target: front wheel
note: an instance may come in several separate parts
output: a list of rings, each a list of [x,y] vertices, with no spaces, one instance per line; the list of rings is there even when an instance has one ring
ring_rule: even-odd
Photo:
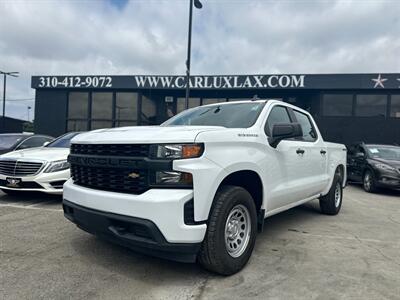
[[[224,275],[231,275],[241,270],[247,263],[252,253],[256,239],[257,227],[257,222],[256,209],[254,201],[250,194],[243,188],[235,186],[223,186],[216,194],[209,218],[206,235],[201,248],[198,258],[199,263],[208,270]]]
[[[376,191],[376,188],[375,181],[373,173],[369,170],[366,170],[363,177],[363,187],[366,192],[372,193]]]
[[[343,189],[342,184],[341,177],[337,175],[336,174],[333,180],[332,185],[327,195],[321,197],[319,200],[321,212],[324,214],[331,215],[337,215],[341,209],[343,197]]]

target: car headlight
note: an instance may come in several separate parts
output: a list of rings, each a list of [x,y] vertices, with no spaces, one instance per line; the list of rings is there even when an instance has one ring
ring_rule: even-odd
[[[204,148],[203,144],[173,144],[169,145],[155,145],[156,149],[153,153],[156,158],[165,159],[179,159],[194,158],[199,157],[203,154]]]
[[[396,170],[395,168],[390,166],[386,164],[378,163],[379,164],[375,164],[375,167],[382,170],[386,171],[395,172]]]
[[[50,163],[44,171],[45,173],[49,173],[54,172],[65,170],[70,168],[70,165],[68,161],[66,160],[60,160],[62,161],[57,161]]]

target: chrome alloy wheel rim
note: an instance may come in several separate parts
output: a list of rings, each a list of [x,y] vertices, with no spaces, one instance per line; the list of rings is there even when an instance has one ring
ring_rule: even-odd
[[[340,182],[337,182],[335,189],[335,195],[334,193],[335,201],[335,206],[336,208],[339,207],[341,200],[341,187]]]
[[[364,186],[366,190],[370,190],[371,184],[371,177],[369,173],[367,173],[364,178]]]
[[[228,254],[232,257],[236,258],[242,255],[246,249],[249,243],[251,231],[251,227],[250,214],[248,210],[245,206],[241,205],[236,205],[230,212],[226,221],[225,230],[225,244]]]

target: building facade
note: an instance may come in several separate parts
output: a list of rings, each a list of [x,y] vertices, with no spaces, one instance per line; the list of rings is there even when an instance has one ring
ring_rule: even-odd
[[[313,115],[325,139],[329,141],[349,144],[354,142],[363,141],[370,143],[400,143],[400,74],[324,74],[240,75],[191,76],[189,107],[221,102],[258,98],[273,98],[288,102],[307,110]],[[134,75],[130,76],[32,76],[32,86],[36,91],[35,120],[35,132],[55,136],[70,131],[84,131],[112,127],[159,124],[183,110],[185,106],[185,86],[186,80],[184,76],[151,76]]]

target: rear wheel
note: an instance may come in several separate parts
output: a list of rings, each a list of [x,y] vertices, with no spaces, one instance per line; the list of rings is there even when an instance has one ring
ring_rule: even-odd
[[[377,188],[376,189],[375,179],[373,174],[370,170],[366,170],[363,177],[363,187],[365,191],[371,193],[375,192]]]
[[[255,244],[257,223],[256,210],[254,201],[250,194],[243,188],[234,186],[223,186],[217,193],[215,197],[213,206],[211,210],[206,233],[198,258],[199,263],[208,270],[224,275],[231,275],[241,270],[247,263],[252,253]]]
[[[335,175],[332,185],[328,193],[324,196],[322,196],[319,200],[321,212],[328,215],[334,215],[338,214],[341,208],[343,195],[342,181],[340,176],[339,175]]]

